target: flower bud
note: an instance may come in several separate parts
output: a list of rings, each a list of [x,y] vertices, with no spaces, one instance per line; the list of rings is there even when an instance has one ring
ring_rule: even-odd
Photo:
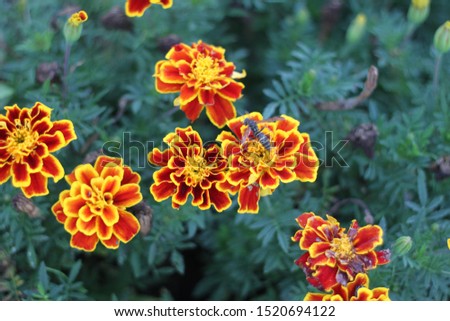
[[[31,218],[36,218],[40,216],[41,214],[40,210],[31,200],[27,198],[22,194],[20,193],[15,196],[12,200],[13,206],[17,211],[22,212],[26,214]]]
[[[358,14],[354,20],[351,23],[347,31],[346,36],[347,43],[352,44],[356,43],[357,42],[361,39],[365,32],[366,31],[367,19],[366,15],[362,14]]]
[[[73,43],[77,41],[80,37],[82,32],[83,26],[82,24],[88,19],[88,16],[86,12],[82,10],[76,13],[75,13],[69,18],[64,26],[63,32],[65,38],[68,43]]]
[[[434,45],[436,49],[439,53],[443,54],[449,51],[450,49],[450,20],[448,20],[442,25],[438,28],[434,36]]]
[[[411,237],[407,236],[400,236],[395,242],[393,246],[393,251],[396,255],[400,256],[404,256],[405,255],[411,250],[413,243]]]
[[[309,23],[310,19],[311,21],[310,13],[306,7],[303,7],[297,12],[295,16],[295,19],[301,27]]]
[[[310,94],[312,90],[312,86],[316,78],[317,74],[315,70],[313,69],[309,69],[304,75],[300,82],[300,89],[303,94],[308,95]]]
[[[408,21],[414,24],[420,24],[424,22],[427,18],[429,14],[429,10],[430,0],[412,0],[408,12]]]

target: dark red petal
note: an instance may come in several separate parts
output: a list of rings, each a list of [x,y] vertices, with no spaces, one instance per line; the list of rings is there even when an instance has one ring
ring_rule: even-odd
[[[353,242],[354,247],[357,254],[364,254],[372,250],[377,246],[382,244],[382,236],[383,230],[378,226],[373,226],[369,225],[363,227],[358,230]]]
[[[9,164],[3,164],[0,168],[0,184],[2,184],[6,182],[11,176],[11,165]]]
[[[207,115],[210,120],[216,127],[221,128],[226,125],[228,121],[236,117],[236,111],[234,105],[230,101],[225,99],[221,97],[216,96],[214,105],[210,105],[206,106]]]
[[[47,134],[42,135],[39,137],[39,141],[41,144],[45,144],[47,147],[49,152],[53,152],[58,150],[67,145],[65,141],[64,136],[61,132],[57,132],[51,135]]]
[[[238,202],[239,206],[238,213],[258,213],[259,209],[259,205],[258,204],[260,196],[260,190],[258,186],[254,185],[249,185],[239,190],[238,198]]]
[[[59,132],[63,134],[66,146],[69,142],[70,142],[76,139],[77,139],[73,124],[70,120],[61,120],[53,122],[52,128],[48,131],[49,136],[57,132]]]
[[[125,11],[127,16],[131,17],[135,17],[135,16],[139,17],[143,15],[144,11],[149,7],[151,6],[151,2],[148,0],[127,0],[126,4],[125,5]]]
[[[184,112],[187,118],[192,122],[196,120],[200,115],[204,107],[198,100],[199,99],[195,99],[190,102],[189,103],[180,105],[180,109]]]
[[[30,174],[30,178],[31,182],[29,186],[25,187],[21,187],[23,192],[26,197],[39,196],[46,195],[50,192],[49,191],[47,187],[48,179],[40,173],[38,172],[39,173],[34,173]]]
[[[59,181],[60,179],[64,177],[64,169],[63,167],[57,158],[52,155],[48,155],[47,157],[43,159],[43,164],[42,171],[43,175],[48,176],[53,178],[55,182]]]
[[[88,236],[80,232],[78,232],[73,235],[71,239],[70,244],[73,248],[75,248],[89,252],[90,252],[94,251],[98,242],[98,238],[96,234],[94,234],[90,236]]]
[[[31,181],[30,180],[30,175],[28,165],[27,163],[14,162],[12,166],[12,171],[11,169],[13,180],[12,178],[12,183],[14,187],[22,187],[29,186]]]
[[[160,202],[168,198],[173,195],[176,191],[177,186],[175,184],[166,182],[161,182],[163,183],[155,183],[151,185],[150,190],[150,191],[153,196],[155,200],[155,201]]]
[[[121,241],[125,243],[129,241],[138,233],[140,229],[140,225],[138,221],[135,216],[128,212],[119,209],[119,220],[113,227],[113,232],[116,237]]]
[[[208,190],[210,197],[210,199],[211,203],[218,212],[221,212],[227,209],[231,206],[232,202],[228,194],[229,193],[222,192],[217,189],[215,185],[212,185],[210,189]]]

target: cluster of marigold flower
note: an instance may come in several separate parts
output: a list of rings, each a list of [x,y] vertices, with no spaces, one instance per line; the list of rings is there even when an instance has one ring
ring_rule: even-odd
[[[245,78],[245,73],[236,73],[234,64],[225,60],[225,49],[198,41],[190,46],[182,43],[173,46],[164,59],[155,65],[155,88],[160,93],[180,93],[174,102],[191,122],[196,121],[204,108],[212,124],[219,128],[228,127],[219,134],[213,142],[204,142],[197,131],[190,126],[176,129],[163,139],[169,147],[163,150],[155,148],[148,154],[148,162],[161,167],[153,175],[154,182],[150,187],[150,192],[158,203],[171,197],[172,207],[176,209],[185,204],[191,195],[191,204],[203,210],[213,207],[220,213],[232,205],[231,195],[237,194],[238,213],[259,213],[259,198],[270,194],[281,184],[295,181],[312,182],[316,180],[319,161],[310,143],[309,134],[298,131],[299,122],[286,114],[266,121],[258,111],[237,117],[234,102],[241,97],[244,85],[235,79]],[[92,164],[81,164],[65,177],[70,187],[60,193],[59,199],[51,208],[57,219],[71,236],[70,246],[86,251],[94,251],[99,241],[107,248],[117,249],[120,242],[127,243],[140,231],[139,221],[128,209],[143,200],[140,188],[140,175],[124,164],[122,159],[102,155]],[[366,271],[389,262],[389,250],[375,251],[375,247],[382,244],[382,229],[371,225],[360,228],[357,222],[353,221],[347,233],[330,215],[326,221],[312,213],[303,213],[297,220],[301,228],[292,238],[306,252],[295,263],[303,269],[310,284],[324,291],[333,291],[329,294],[308,293],[304,300],[389,300],[387,288],[370,289]],[[21,189],[26,197],[48,195],[48,178],[56,182],[64,176],[64,168],[53,153],[67,145],[77,137],[71,120],[51,121],[51,108],[37,102],[32,108],[21,108],[16,105],[5,107],[6,115],[0,115],[0,185],[12,178],[13,186]],[[172,0],[127,0],[126,13],[130,16],[141,16],[145,10],[153,4],[159,4],[166,8],[172,7]],[[87,14],[81,10],[68,19],[66,31],[72,40],[79,38],[81,24],[87,20]]]

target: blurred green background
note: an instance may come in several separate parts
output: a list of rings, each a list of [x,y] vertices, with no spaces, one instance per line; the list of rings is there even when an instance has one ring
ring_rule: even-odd
[[[408,18],[409,1],[324,0],[320,1],[262,0],[176,0],[169,11],[154,4],[141,18],[129,19],[122,14],[125,0],[90,1],[86,0],[54,1],[0,0],[0,102],[4,105],[30,106],[39,101],[53,108],[53,119],[71,119],[79,138],[57,154],[68,173],[91,152],[101,149],[107,141],[119,145],[126,163],[142,175],[141,186],[144,198],[152,209],[152,228],[113,252],[99,245],[93,254],[69,248],[69,235],[55,219],[49,208],[68,185],[63,181],[49,184],[51,195],[31,199],[41,212],[37,218],[12,207],[12,199],[19,192],[8,182],[0,186],[0,297],[9,300],[301,300],[308,291],[318,292],[306,282],[304,274],[293,262],[303,253],[290,238],[298,228],[295,218],[303,212],[313,211],[320,216],[331,212],[346,228],[352,219],[381,225],[384,231],[384,248],[393,248],[399,236],[410,236],[413,245],[408,253],[394,251],[391,263],[369,272],[372,287],[389,287],[391,300],[450,300],[450,253],[446,243],[450,235],[450,157],[450,94],[450,53],[441,57],[438,83],[433,83],[438,55],[433,46],[434,33],[450,16],[450,1],[432,0],[429,15],[423,23],[414,25]],[[244,97],[235,104],[239,115],[258,110],[268,117],[285,113],[301,121],[300,131],[309,133],[322,164],[315,184],[294,182],[280,186],[273,195],[261,199],[259,215],[239,215],[236,202],[226,212],[201,211],[188,204],[177,210],[172,209],[169,201],[156,203],[149,192],[154,170],[146,161],[146,155],[169,132],[189,124],[183,113],[172,106],[175,95],[159,95],[154,88],[154,67],[173,44],[181,41],[189,44],[199,40],[226,48],[226,60],[234,62],[238,71],[246,70]],[[61,28],[72,12],[82,9],[90,15],[80,39],[72,47],[66,93],[61,83],[65,43]],[[319,110],[326,103],[357,96],[363,88],[368,69],[372,64],[378,68],[378,86],[369,98],[350,110]],[[192,125],[206,140],[214,140],[220,130],[211,125],[204,113]],[[367,20],[352,31],[348,31],[357,14],[364,14]],[[147,150],[132,148],[131,141],[144,142]],[[349,139],[353,142],[337,145],[340,141]]]

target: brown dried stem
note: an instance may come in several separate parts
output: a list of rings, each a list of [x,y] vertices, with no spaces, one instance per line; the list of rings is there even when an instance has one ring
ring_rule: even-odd
[[[378,70],[375,66],[371,66],[368,71],[367,78],[363,90],[358,96],[349,98],[347,99],[328,102],[324,102],[316,104],[316,108],[320,110],[336,111],[337,110],[347,110],[352,109],[366,100],[373,92],[377,86],[378,78]]]

